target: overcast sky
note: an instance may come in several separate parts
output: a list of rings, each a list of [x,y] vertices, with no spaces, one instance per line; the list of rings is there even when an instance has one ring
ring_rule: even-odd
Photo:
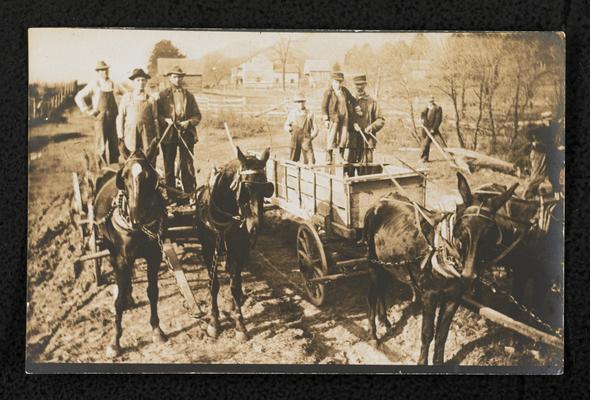
[[[222,49],[227,51],[229,56],[248,54],[257,49],[269,46],[276,42],[280,35],[291,35],[294,40],[310,33],[289,33],[238,31],[147,30],[121,29],[40,28],[39,28],[30,28],[29,33],[29,82],[56,82],[76,79],[84,83],[95,76],[94,67],[98,60],[105,60],[111,67],[111,77],[117,81],[123,81],[131,69],[137,67],[147,68],[147,63],[154,44],[163,39],[171,40],[176,46],[190,58],[198,58],[209,52]],[[313,38],[324,39],[338,35],[338,41],[350,42],[350,45],[366,42],[374,42],[380,44],[386,41],[411,40],[413,33],[396,33],[350,32],[326,33],[318,32],[313,34]],[[446,34],[427,34],[432,38],[437,39]]]

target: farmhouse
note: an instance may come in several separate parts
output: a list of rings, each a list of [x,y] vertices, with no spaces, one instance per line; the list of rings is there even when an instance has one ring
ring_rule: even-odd
[[[328,60],[316,60],[310,59],[305,61],[304,68],[304,74],[310,87],[314,88],[324,86],[330,80],[331,72],[330,65]]]
[[[159,79],[159,89],[162,90],[166,88],[170,85],[168,79],[162,79],[164,75],[174,66],[180,67],[186,74],[183,81],[184,87],[191,92],[194,93],[202,91],[203,81],[203,76],[198,65],[198,61],[196,60],[181,58],[158,58],[157,63],[157,71],[158,75],[157,79]]]
[[[276,87],[282,87],[282,65],[279,63],[273,63],[269,58],[262,54],[258,54],[247,61],[236,67],[232,68],[230,80],[232,86],[237,87],[266,89]],[[299,72],[297,66],[293,64],[287,64],[285,71],[285,83],[286,87],[298,87],[299,83]]]

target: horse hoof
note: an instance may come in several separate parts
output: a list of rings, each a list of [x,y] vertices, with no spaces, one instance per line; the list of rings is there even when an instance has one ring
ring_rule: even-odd
[[[106,356],[109,358],[114,358],[119,356],[121,352],[120,347],[115,345],[109,345],[106,350]]]
[[[213,324],[208,324],[207,327],[206,331],[208,336],[215,339],[218,337],[218,330],[217,326],[211,325]]]
[[[167,338],[163,331],[158,327],[159,328],[154,329],[152,333],[152,337],[153,343],[163,343],[167,341]]]
[[[239,331],[240,330],[236,331],[236,339],[241,342],[245,342],[249,340],[249,336],[247,332]]]
[[[380,345],[379,341],[375,339],[372,339],[368,342],[370,346],[376,349],[378,349]]]

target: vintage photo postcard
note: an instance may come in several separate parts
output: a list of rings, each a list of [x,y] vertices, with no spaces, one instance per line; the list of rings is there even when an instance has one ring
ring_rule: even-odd
[[[29,30],[28,141],[28,231],[26,369],[29,373],[90,372],[201,372],[562,373],[564,360],[565,36],[562,32],[413,32],[172,30],[36,28]]]

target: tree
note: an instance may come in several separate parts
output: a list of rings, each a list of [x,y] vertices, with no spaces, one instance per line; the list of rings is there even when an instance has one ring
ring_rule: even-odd
[[[450,43],[445,46],[444,55],[440,62],[440,68],[441,74],[439,78],[439,83],[434,86],[450,98],[452,102],[455,114],[455,126],[457,138],[460,147],[465,147],[465,143],[461,130],[461,120],[465,112],[465,95],[467,84],[467,75],[464,71],[465,60],[462,54],[462,43]]]
[[[155,44],[150,56],[148,64],[148,74],[153,77],[157,77],[157,62],[158,58],[186,58],[186,55],[181,52],[170,40],[162,40]]]
[[[277,55],[282,67],[282,88],[285,92],[285,82],[286,66],[289,59],[290,54],[291,36],[287,38],[281,38],[273,47],[273,49]]]

